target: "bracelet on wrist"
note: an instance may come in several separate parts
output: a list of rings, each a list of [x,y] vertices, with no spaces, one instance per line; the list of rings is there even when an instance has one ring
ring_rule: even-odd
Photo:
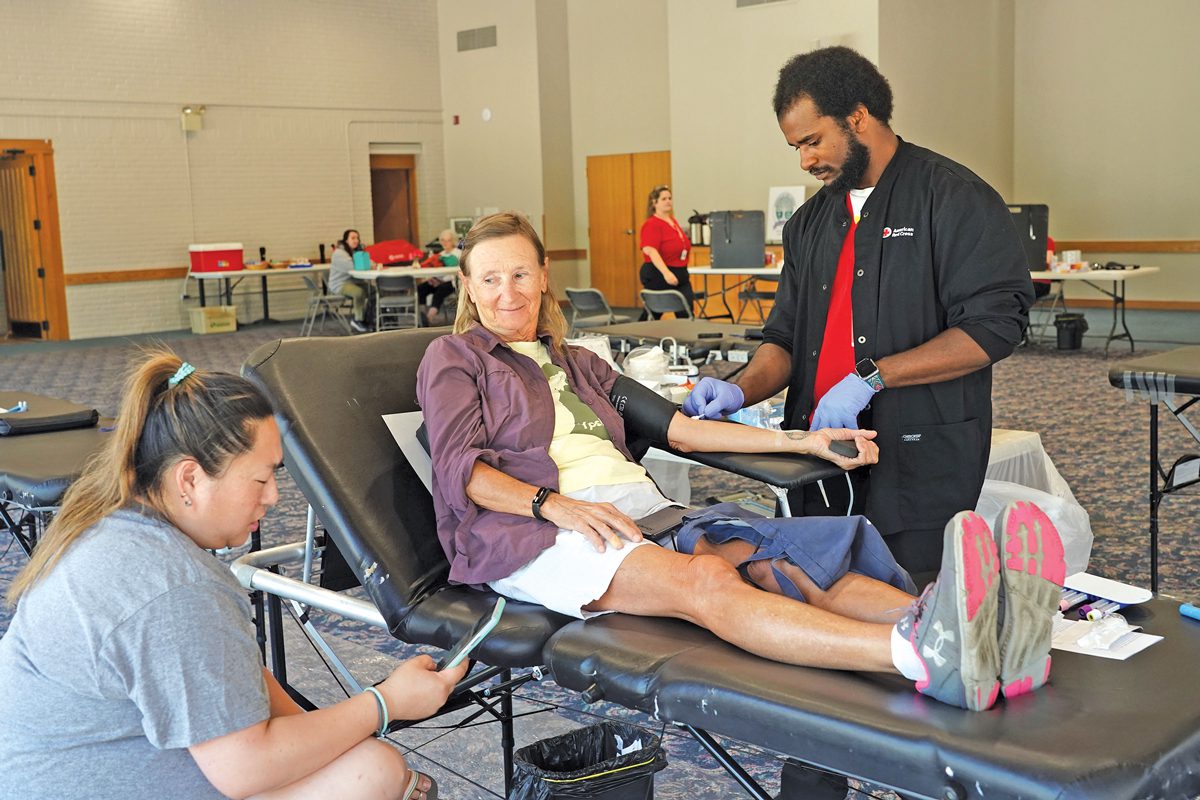
[[[387,728],[390,723],[390,718],[386,703],[381,693],[375,686],[365,688],[363,692],[368,692],[374,695],[377,705],[379,725],[375,736],[382,737],[386,734]]]

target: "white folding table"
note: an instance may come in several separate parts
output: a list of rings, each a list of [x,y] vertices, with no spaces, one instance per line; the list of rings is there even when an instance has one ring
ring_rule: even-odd
[[[1105,352],[1114,340],[1125,339],[1129,341],[1132,353],[1134,349],[1134,341],[1126,323],[1126,295],[1125,284],[1127,280],[1138,277],[1158,273],[1161,268],[1154,266],[1146,266],[1133,269],[1113,270],[1106,269],[1065,272],[1058,272],[1047,270],[1031,271],[1031,277],[1038,280],[1083,282],[1110,298],[1112,302],[1112,324],[1106,341]],[[1113,287],[1110,291],[1096,282],[1111,282]],[[1117,333],[1118,323],[1123,332]]]

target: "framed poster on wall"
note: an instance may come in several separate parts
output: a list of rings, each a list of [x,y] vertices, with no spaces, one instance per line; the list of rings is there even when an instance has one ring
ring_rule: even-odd
[[[784,225],[787,221],[803,203],[806,191],[804,186],[788,186],[784,187],[771,187],[769,191],[768,205],[766,215],[766,243],[778,244],[782,242],[782,233]]]
[[[449,222],[449,226],[454,232],[457,237],[460,241],[464,238],[472,225],[474,221],[472,217],[459,217],[457,218],[450,218]]]

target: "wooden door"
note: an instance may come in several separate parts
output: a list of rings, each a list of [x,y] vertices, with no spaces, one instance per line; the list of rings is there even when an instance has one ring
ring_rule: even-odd
[[[639,236],[649,192],[655,185],[670,184],[671,167],[669,150],[587,157],[589,223],[589,252],[592,285],[603,293],[611,305],[630,308],[640,306],[638,272],[644,259],[640,251]]]
[[[402,239],[421,247],[419,226],[417,220],[417,198],[415,168],[415,157],[411,155],[371,155],[370,161],[374,231],[374,242]]]
[[[46,305],[40,243],[40,223],[37,207],[34,160],[30,155],[23,154],[0,158],[0,236],[2,240],[6,315],[10,329],[15,335],[41,338],[45,335]]]

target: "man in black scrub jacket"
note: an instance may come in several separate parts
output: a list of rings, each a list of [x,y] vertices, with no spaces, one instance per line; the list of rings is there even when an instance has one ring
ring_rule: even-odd
[[[684,413],[712,418],[770,397],[786,387],[785,428],[860,427],[878,430],[879,464],[852,473],[855,513],[864,513],[884,535],[899,563],[918,576],[939,568],[943,527],[956,512],[976,507],[990,450],[992,363],[1008,356],[1020,341],[1034,293],[1021,245],[1003,199],[973,172],[942,156],[902,140],[888,127],[893,105],[890,86],[872,63],[848,47],[831,47],[796,56],[783,67],[775,90],[773,109],[788,145],[799,152],[801,167],[825,184],[784,226],[784,265],[775,304],[764,327],[764,342],[735,384],[705,377],[684,403]],[[845,514],[850,498],[846,480],[824,481],[829,506],[816,486],[791,499],[792,508],[809,515]]]

